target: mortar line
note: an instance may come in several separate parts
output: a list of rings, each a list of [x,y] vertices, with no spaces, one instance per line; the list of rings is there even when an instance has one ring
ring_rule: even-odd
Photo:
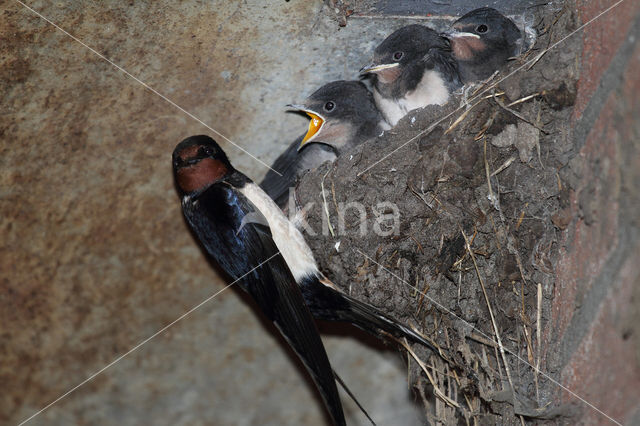
[[[241,146],[237,144],[227,137],[212,127],[207,124],[202,120],[179,105],[175,102],[129,72],[125,69],[83,42],[37,11],[19,0],[14,0],[18,3],[60,31],[67,36],[83,46],[99,57],[147,89],[167,102],[171,105],[185,114],[228,142],[248,155],[252,158],[276,173],[277,175],[282,176],[282,174],[275,170]]]
[[[279,250],[278,252],[256,266],[234,281],[196,305],[173,321],[139,343],[132,348],[109,363],[63,394],[29,417],[18,424],[18,426],[22,426],[52,406],[72,393],[121,360],[138,349],[145,344],[177,323],[209,301],[213,299],[224,291],[229,288],[248,275],[280,254]]]
[[[477,94],[462,105],[434,122],[426,129],[420,132],[401,145],[382,157],[364,170],[355,175],[359,177],[392,155],[396,152],[423,135],[428,133],[439,124],[463,109],[466,105],[471,103],[508,78],[520,71],[524,68],[536,62],[547,52],[553,49],[563,42],[595,21],[622,3],[627,0],[619,0],[570,33],[541,52],[532,59],[527,61],[488,87],[482,90]]]
[[[419,289],[403,279],[380,263],[370,257],[359,249],[354,249],[367,259],[374,263],[406,285],[422,294],[432,303],[442,310],[466,324],[475,330],[492,343],[498,345],[498,343],[490,336],[483,331],[473,325],[424,293]],[[566,391],[579,400],[605,417],[612,422],[619,426],[622,426],[622,424],[608,415],[591,403],[559,382],[543,371],[537,368],[508,348],[504,347],[504,350],[524,363],[556,385]]]

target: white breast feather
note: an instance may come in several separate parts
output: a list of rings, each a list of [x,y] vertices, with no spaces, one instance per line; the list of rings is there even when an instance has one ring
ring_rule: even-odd
[[[424,75],[415,89],[399,99],[390,99],[384,98],[375,88],[373,93],[376,104],[386,120],[391,126],[395,126],[399,120],[412,110],[434,104],[439,105],[445,104],[449,98],[449,92],[443,80],[437,71],[425,71]]]
[[[448,100],[449,96],[449,92],[443,80],[437,71],[426,71],[425,72],[420,82],[416,88],[405,96],[401,101],[408,112],[414,109],[421,108],[431,104],[440,105],[445,104]]]
[[[381,95],[378,91],[374,89],[373,92],[375,103],[385,119],[392,127],[396,125],[399,120],[406,114],[406,111],[403,111],[400,106],[395,100],[386,98]]]
[[[270,228],[274,242],[288,265],[296,281],[311,274],[317,274],[318,270],[316,262],[310,249],[299,230],[291,223],[268,195],[258,186],[254,183],[250,183],[240,190],[249,200],[262,214],[266,219]]]

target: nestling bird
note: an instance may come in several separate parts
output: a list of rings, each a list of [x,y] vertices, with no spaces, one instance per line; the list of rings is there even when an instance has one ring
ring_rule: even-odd
[[[307,245],[300,234],[290,232],[291,225],[273,202],[262,190],[243,174],[234,169],[222,150],[214,140],[206,136],[193,136],[179,143],[173,153],[174,176],[182,202],[183,213],[188,223],[208,253],[242,289],[251,295],[266,316],[273,322],[302,361],[317,386],[334,423],[338,425],[345,425],[345,420],[332,369],[315,323],[302,295],[298,282],[305,278],[306,269],[311,267]]]
[[[289,106],[308,115],[310,119],[308,130],[305,135],[299,137],[277,158],[260,185],[276,202],[281,208],[287,204],[289,190],[306,170],[314,169],[326,161],[334,161],[336,157],[363,142],[379,135],[389,127],[376,107],[373,97],[361,81],[335,81],[324,85],[308,97],[302,104]]]
[[[389,36],[375,49],[372,63],[362,68],[359,73],[370,75],[376,104],[388,123],[393,126],[410,111],[433,104],[442,105],[448,101],[451,93],[461,86],[456,63],[452,55],[448,40],[432,29],[418,24],[402,27]]]
[[[484,7],[472,11],[466,14],[453,23],[451,31],[444,33],[451,43],[451,47],[454,57],[458,63],[458,67],[463,83],[468,83],[486,79],[506,64],[509,58],[517,55],[523,42],[521,33],[515,24],[509,19],[493,8]]]

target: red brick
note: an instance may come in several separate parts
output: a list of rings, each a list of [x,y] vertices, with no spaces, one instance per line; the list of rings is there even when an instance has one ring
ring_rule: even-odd
[[[612,284],[607,296],[582,342],[563,371],[563,382],[566,387],[619,422],[626,423],[637,409],[640,396],[639,336],[637,334],[637,307],[630,302],[635,296],[635,304],[640,303],[640,272],[637,267],[637,261],[640,257],[640,249],[630,254],[627,261],[621,269],[617,278]],[[580,420],[580,424],[608,424],[606,417],[585,405]],[[564,402],[576,401],[575,397],[565,390],[562,396]],[[625,332],[631,325],[636,335],[625,336]]]
[[[594,221],[588,226],[583,218],[575,222],[573,232],[566,232],[564,236],[573,238],[562,241],[563,250],[561,250],[558,265],[552,316],[556,336],[561,336],[572,317],[575,304],[590,288],[593,280],[600,272],[610,254],[618,245],[618,197],[619,193],[618,166],[618,145],[620,137],[614,115],[615,106],[618,100],[612,93],[608,100],[579,154],[585,166],[584,171],[579,187],[574,189],[571,196],[571,206],[572,216],[577,216],[579,207],[578,202],[581,196],[590,201],[587,206],[594,206]],[[592,166],[597,160],[601,168],[597,169]]]
[[[598,206],[596,221],[588,227],[582,219],[576,222],[572,231],[564,233],[565,237],[573,236],[572,240],[566,239],[560,243],[565,248],[560,251],[560,260],[557,267],[557,276],[552,309],[552,327],[547,328],[546,341],[553,335],[559,340],[564,333],[572,318],[576,304],[592,285],[592,281],[600,272],[611,252],[618,246],[618,199],[620,195],[620,168],[624,166],[621,157],[620,146],[634,139],[633,127],[637,119],[640,109],[640,46],[637,46],[627,66],[619,89],[612,92],[579,153],[584,164],[584,175],[578,188],[574,188],[571,198],[571,215],[576,216],[578,209],[578,199],[590,182],[597,182],[595,194],[584,194],[587,198],[593,196],[593,205]],[[600,175],[594,176],[593,164],[597,160],[608,165],[602,168]],[[640,156],[632,156],[631,170],[640,170]]]
[[[580,117],[600,82],[602,76],[608,68],[611,61],[624,41],[631,27],[632,22],[640,12],[640,3],[636,0],[626,0],[583,29],[583,46],[581,72],[574,114],[574,120]],[[612,5],[619,0],[585,0],[578,6],[581,22],[585,23]]]
[[[573,238],[562,242],[566,249],[558,266],[551,327],[547,328],[547,343],[552,331],[558,339],[547,349],[553,351],[570,322],[581,295],[590,289],[593,279],[598,275],[618,244],[618,227],[623,226],[618,221],[620,197],[632,197],[622,214],[634,214],[633,203],[637,199],[635,183],[640,175],[640,159],[637,142],[633,145],[639,127],[640,105],[640,46],[636,46],[625,71],[619,87],[611,93],[580,152],[585,167],[581,181],[573,194],[570,207],[573,213],[577,213],[579,196],[595,179],[599,183],[592,194],[595,205],[600,206],[594,223],[588,226],[580,219],[572,231],[564,234]],[[562,372],[562,381],[566,387],[620,422],[628,423],[637,411],[640,398],[640,336],[637,330],[640,308],[640,273],[636,264],[640,256],[640,247],[634,240],[635,248],[628,250],[619,250],[618,256],[624,256],[627,260],[611,279],[609,290],[596,311],[588,330]],[[582,424],[608,424],[607,418],[594,409],[585,405],[580,418],[575,420]],[[564,402],[577,401],[576,397],[566,390],[561,393]],[[593,167],[598,159],[601,165],[607,160],[610,166],[601,168],[599,172]]]

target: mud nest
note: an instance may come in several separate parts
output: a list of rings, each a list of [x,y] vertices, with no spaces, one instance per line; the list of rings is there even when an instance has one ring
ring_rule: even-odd
[[[570,161],[577,153],[569,125],[574,103],[581,45],[577,37],[569,38],[556,48],[547,49],[577,27],[576,17],[571,10],[560,10],[540,17],[536,46],[486,83],[468,88],[444,107],[429,107],[411,113],[390,131],[304,176],[296,190],[300,206],[314,203],[306,212],[308,240],[324,272],[345,291],[376,306],[426,335],[440,348],[445,359],[414,344],[407,355],[411,383],[425,402],[426,413],[432,423],[518,423],[527,418],[549,418],[568,413],[563,407],[553,407],[559,390],[549,379],[554,373],[536,374],[534,366],[542,370],[540,338],[549,319],[558,253],[559,231],[568,226],[569,191],[576,177]]]

